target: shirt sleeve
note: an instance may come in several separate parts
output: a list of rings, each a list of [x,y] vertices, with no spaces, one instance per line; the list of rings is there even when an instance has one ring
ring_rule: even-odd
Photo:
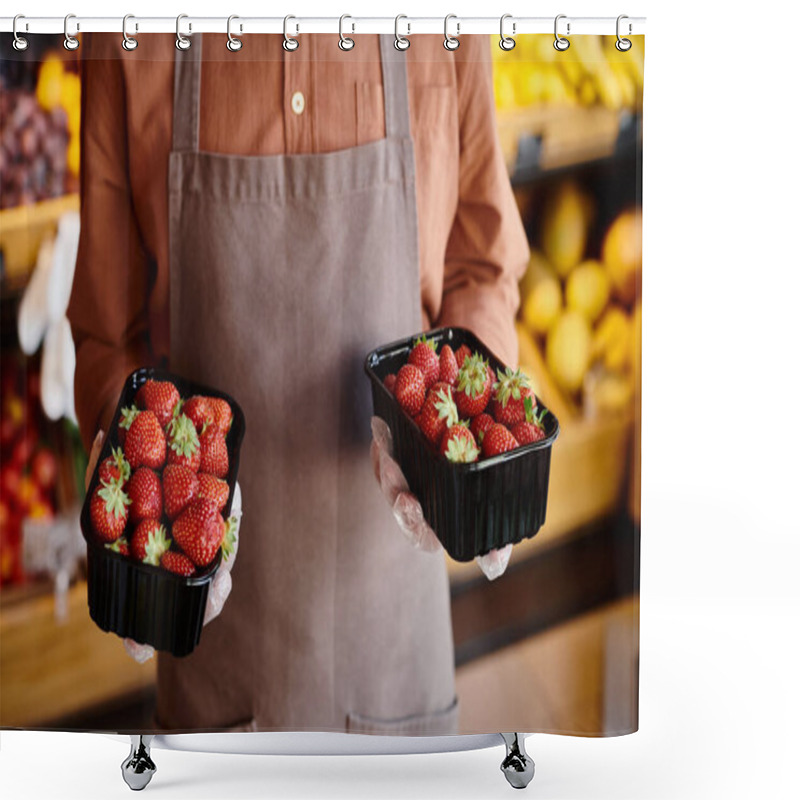
[[[520,302],[518,283],[525,271],[529,255],[527,239],[513,194],[500,146],[495,117],[492,71],[489,37],[464,37],[456,56],[460,148],[458,204],[446,250],[442,306],[437,325],[469,328],[509,365],[517,365],[518,351],[514,320]]]
[[[147,297],[153,266],[144,248],[132,206],[128,167],[124,76],[117,37],[94,34],[83,41],[82,75],[81,176],[81,232],[75,273],[68,313],[76,348],[75,405],[83,441],[88,450],[99,427],[107,430],[125,379],[134,368],[153,362],[148,339]]]

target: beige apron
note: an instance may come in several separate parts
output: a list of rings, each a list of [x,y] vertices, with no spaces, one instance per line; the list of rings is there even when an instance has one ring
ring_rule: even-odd
[[[247,426],[239,471],[244,513],[232,592],[220,617],[205,628],[197,651],[183,659],[159,656],[157,725],[170,729],[319,730],[411,734],[457,733],[452,632],[444,556],[418,553],[404,540],[373,477],[369,456],[371,402],[362,360],[373,346],[413,333],[421,327],[414,167],[404,55],[392,48],[392,37],[380,37],[387,138],[329,154],[245,157],[200,152],[198,132],[202,36],[194,35],[190,50],[176,54],[173,149],[169,176],[171,368],[179,374],[229,391],[242,404]]]

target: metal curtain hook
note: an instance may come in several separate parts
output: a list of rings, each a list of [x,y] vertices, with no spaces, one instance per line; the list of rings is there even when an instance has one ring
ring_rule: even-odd
[[[617,18],[616,25],[616,34],[617,40],[614,46],[621,52],[626,52],[631,49],[632,45],[631,40],[620,36],[620,24],[623,19],[629,19],[627,15],[621,15]],[[631,32],[631,26],[629,22],[628,28],[629,35]]]
[[[402,19],[407,19],[406,15],[402,14],[395,17],[395,39],[394,46],[399,51],[406,51],[410,46],[410,39],[404,37],[399,34],[399,21]],[[410,24],[407,23],[408,30],[408,34],[410,34]]]
[[[123,17],[122,28],[123,37],[122,46],[126,51],[131,51],[136,49],[138,45],[138,42],[135,37],[132,37],[127,34],[127,21],[130,19],[135,19],[134,15],[128,14]],[[138,32],[138,23],[134,23],[134,30]]]
[[[568,17],[564,14],[560,14],[555,17],[554,30],[555,39],[554,44],[554,48],[559,51],[562,52],[568,49],[570,45],[569,40],[559,35],[558,30],[558,24],[560,19],[565,19]],[[570,32],[570,24],[568,21],[567,26],[567,36]]]
[[[176,19],[176,40],[175,45],[178,50],[183,51],[188,50],[191,45],[191,40],[182,34],[180,28],[181,20],[188,18],[188,14],[179,14]],[[189,28],[191,33],[191,22]]]
[[[232,35],[232,21],[240,18],[236,15],[232,15],[228,17],[227,26],[227,36],[228,40],[225,45],[230,52],[238,52],[243,46],[242,40]]]
[[[500,37],[499,46],[502,50],[507,51],[514,49],[516,43],[513,38],[504,34],[504,24],[506,19],[512,19],[512,14],[504,14],[500,20]],[[516,34],[516,25],[512,20],[512,34]]]
[[[68,27],[70,19],[76,19],[76,14],[66,14],[64,21],[64,40],[63,45],[66,50],[73,51],[79,47],[79,41],[69,33]],[[76,33],[79,29],[79,23],[76,26]]]
[[[298,49],[299,45],[298,39],[289,35],[288,30],[288,24],[289,20],[294,20],[297,18],[292,15],[287,15],[284,19],[283,31],[284,39],[282,45],[285,51],[292,52]],[[299,27],[295,27],[299,32]]]
[[[343,29],[343,24],[346,19],[353,19],[349,14],[345,14],[340,17],[339,24],[339,35],[340,39],[338,45],[341,50],[346,51],[352,50],[356,42],[352,38],[344,36]],[[352,27],[353,32],[355,32],[355,25],[353,22]]]
[[[448,32],[448,24],[451,19],[457,19],[457,15],[453,14],[449,14],[445,17],[444,24],[444,39],[443,46],[449,51],[454,51],[460,46],[460,42],[457,37],[460,31],[460,23],[456,22],[456,37],[450,36]]]
[[[19,19],[25,19],[24,15],[19,14],[14,16],[12,28],[13,34],[13,45],[14,49],[21,52],[27,50],[29,43],[28,39],[19,35],[17,28]],[[26,31],[27,29],[27,22],[26,24]]]

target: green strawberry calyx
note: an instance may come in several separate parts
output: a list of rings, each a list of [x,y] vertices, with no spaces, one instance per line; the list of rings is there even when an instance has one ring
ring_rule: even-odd
[[[119,427],[129,430],[134,420],[139,413],[139,409],[134,405],[123,408],[121,411],[121,416],[119,424]]]
[[[500,370],[498,374],[498,381],[496,385],[497,399],[501,404],[504,409],[511,398],[518,400],[521,398],[521,389],[531,389],[527,376],[518,369],[513,371],[510,367],[504,370]]]
[[[476,353],[466,358],[458,375],[457,390],[463,392],[470,397],[476,398],[481,396],[485,390],[489,375],[488,370],[488,363],[480,354]]]
[[[236,541],[239,521],[237,517],[230,517],[225,523],[225,533],[221,545],[223,560],[227,561],[233,554]]]
[[[165,526],[160,525],[157,529],[149,534],[145,546],[145,557],[142,562],[154,566],[159,566],[162,556],[169,548],[171,544],[171,540],[167,538]]]
[[[118,553],[124,553],[128,552],[128,543],[124,536],[122,536],[110,543],[105,543],[105,548]]]
[[[111,456],[120,473],[120,476],[122,483],[127,482],[130,477],[130,465],[124,455],[122,448],[112,448]]]
[[[125,514],[125,506],[130,505],[131,501],[128,495],[122,490],[121,486],[117,481],[107,482],[103,481],[98,492],[99,497],[105,502],[105,509],[108,514],[113,514],[115,518],[122,518]]]
[[[438,418],[446,421],[447,428],[450,428],[459,422],[458,417],[458,410],[450,392],[440,388],[435,395],[434,406],[438,413]]]
[[[437,349],[437,344],[432,340],[427,339],[427,338],[424,334],[421,336],[414,340],[413,346],[414,348],[421,345],[427,345],[435,354]]]
[[[452,462],[463,463],[475,462],[478,458],[479,452],[472,437],[466,428],[463,428],[465,434],[457,433],[449,437],[445,454],[448,460]]]
[[[192,421],[184,414],[180,414],[169,423],[170,431],[170,448],[180,456],[189,457],[196,453],[200,445],[198,434]]]
[[[547,409],[541,408],[538,414],[536,413],[533,398],[530,396],[526,396],[524,400],[525,419],[529,424],[533,424],[542,429],[544,428],[543,420],[547,413]]]

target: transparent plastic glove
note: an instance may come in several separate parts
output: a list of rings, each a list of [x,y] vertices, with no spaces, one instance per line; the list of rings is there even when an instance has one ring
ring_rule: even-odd
[[[209,588],[203,624],[206,625],[220,614],[232,588],[232,580],[230,572],[238,552],[242,507],[241,491],[238,482],[235,485],[229,521],[229,533],[231,548],[227,556],[223,560]],[[130,638],[124,638],[123,645],[129,656],[138,663],[144,663],[153,657],[155,651],[151,645],[141,644]],[[99,431],[93,443],[87,466],[86,479],[87,488],[100,454],[104,433]]]
[[[392,458],[392,442],[391,431],[383,419],[373,416],[371,422],[373,438],[370,452],[375,476],[387,501],[391,507],[402,533],[415,548],[427,552],[436,552],[441,549],[441,544],[433,531],[425,520],[422,508],[418,500],[410,491],[405,478],[398,464]],[[489,580],[493,580],[502,575],[508,565],[513,545],[508,545],[498,550],[493,550],[485,555],[476,558],[477,564]]]

